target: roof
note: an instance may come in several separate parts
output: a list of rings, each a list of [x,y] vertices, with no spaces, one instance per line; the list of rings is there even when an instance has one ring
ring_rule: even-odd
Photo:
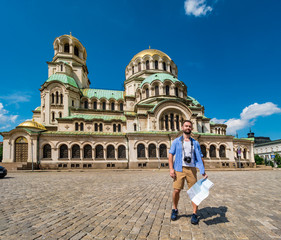
[[[114,98],[112,99],[118,100],[120,99],[124,99],[124,91],[111,90],[97,89],[81,89],[83,96],[90,98],[95,97],[99,99],[104,98],[109,99],[107,100]]]
[[[194,98],[190,96],[187,96],[187,99],[193,101],[191,102],[195,105],[199,105],[198,104],[200,105],[200,103]]]
[[[46,128],[41,124],[35,121],[34,120],[33,118],[32,120],[28,120],[18,125],[18,128],[29,128],[33,129],[46,130]]]
[[[59,135],[107,135],[111,136],[109,135],[116,136],[122,136],[126,134],[124,133],[116,133],[108,132],[110,133],[102,132],[91,132],[75,131],[76,132],[70,131],[72,132],[66,131],[45,131],[47,132],[42,132],[42,134],[46,134]]]
[[[281,144],[281,139],[277,139],[279,140],[275,140],[263,143],[259,143],[255,144],[255,147],[272,145],[277,144]]]
[[[138,58],[139,57],[141,58],[145,56],[146,55],[152,56],[157,55],[158,55],[163,58],[163,57],[167,57],[170,61],[172,59],[165,53],[159,50],[155,49],[146,49],[138,53],[133,57],[131,61],[132,61]]]
[[[78,86],[75,80],[71,77],[65,74],[54,74],[50,76],[46,82],[57,81],[61,82],[61,83],[70,85],[74,87],[78,88]]]
[[[89,120],[100,119],[105,121],[120,120],[123,122],[127,121],[125,116],[121,116],[105,115],[98,115],[82,114],[77,114],[79,115],[66,116],[68,117],[61,118],[59,119],[66,120],[80,119]]]
[[[144,79],[141,84],[140,87],[142,87],[145,83],[149,83],[149,84],[153,82],[155,80],[160,80],[162,82],[166,81],[164,80],[169,80],[175,83],[176,82],[180,82],[182,85],[182,82],[177,79],[177,78],[170,74],[164,73],[157,73],[152,75],[151,75]]]

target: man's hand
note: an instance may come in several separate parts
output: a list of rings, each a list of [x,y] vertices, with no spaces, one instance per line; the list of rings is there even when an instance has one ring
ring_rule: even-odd
[[[176,178],[176,174],[174,169],[170,169],[170,175],[174,180]]]
[[[201,175],[205,178],[203,179],[206,179],[208,178],[208,175],[205,173]]]

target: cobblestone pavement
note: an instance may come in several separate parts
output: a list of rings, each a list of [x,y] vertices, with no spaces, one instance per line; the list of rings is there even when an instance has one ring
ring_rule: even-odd
[[[211,190],[210,196],[201,203],[199,212],[200,218],[200,225],[191,225],[190,220],[192,210],[190,202],[185,191],[181,192],[179,207],[180,218],[174,222],[170,222],[171,206],[172,181],[167,170],[143,171],[107,171],[101,170],[86,172],[25,172],[9,173],[7,178],[0,179],[0,239],[73,239],[209,239],[281,239],[281,171],[253,171],[209,172],[209,178],[215,185]]]

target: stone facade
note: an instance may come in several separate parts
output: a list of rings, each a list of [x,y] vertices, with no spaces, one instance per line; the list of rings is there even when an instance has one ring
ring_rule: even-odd
[[[240,158],[243,167],[254,167],[253,139],[236,139],[232,136],[226,134],[226,125],[213,123],[204,114],[204,107],[195,99],[188,95],[187,87],[183,81],[177,80],[178,70],[176,65],[167,54],[155,49],[144,50],[134,56],[125,69],[124,91],[107,90],[90,88],[90,82],[86,63],[87,55],[86,50],[79,40],[70,35],[64,35],[54,39],[54,56],[52,61],[48,62],[48,78],[41,87],[41,105],[33,111],[33,120],[24,122],[9,132],[1,133],[4,138],[4,162],[32,162],[40,164],[40,168],[155,168],[168,167],[168,154],[172,141],[181,134],[180,132],[182,121],[189,118],[194,124],[193,137],[200,142],[201,148],[207,167],[211,168],[222,167],[237,167],[238,155],[238,148],[242,153]]]

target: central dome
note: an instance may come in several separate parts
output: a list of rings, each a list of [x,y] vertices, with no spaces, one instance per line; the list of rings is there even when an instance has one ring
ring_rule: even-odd
[[[147,49],[145,50],[144,50],[140,52],[133,57],[131,61],[133,61],[139,57],[141,58],[145,56],[146,55],[152,56],[157,55],[158,55],[163,58],[164,57],[168,58],[170,60],[172,59],[165,53],[159,50],[155,49]]]

